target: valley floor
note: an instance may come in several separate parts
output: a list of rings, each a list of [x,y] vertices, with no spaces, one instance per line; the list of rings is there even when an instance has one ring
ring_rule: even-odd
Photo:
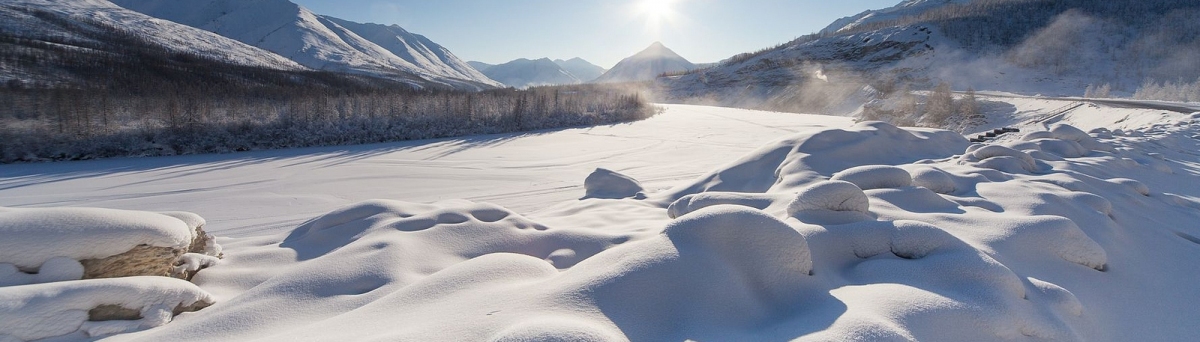
[[[990,95],[990,125],[1021,128],[986,144],[972,144],[954,132],[854,122],[850,118],[673,105],[652,119],[621,125],[432,141],[212,155],[0,166],[0,207],[86,206],[154,211],[184,210],[200,214],[224,247],[225,258],[193,279],[217,304],[157,328],[111,337],[115,340],[576,340],[580,341],[721,340],[1080,340],[1084,341],[1187,340],[1199,334],[1200,298],[1193,291],[1200,269],[1200,116],[1152,107]],[[585,198],[585,178],[599,166],[640,180],[644,193],[623,198]],[[622,193],[615,183],[589,182],[591,191]]]

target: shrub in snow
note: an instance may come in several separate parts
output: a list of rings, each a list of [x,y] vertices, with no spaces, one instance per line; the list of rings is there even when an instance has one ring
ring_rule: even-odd
[[[584,182],[586,193],[585,198],[610,198],[614,199],[619,198],[644,197],[644,190],[638,181],[630,177],[617,172],[602,168],[598,168],[587,176]]]
[[[834,174],[831,180],[840,181],[844,181],[852,183],[863,190],[906,187],[911,185],[913,180],[911,175],[906,171],[898,167],[885,165],[865,165],[863,166],[853,167]]]

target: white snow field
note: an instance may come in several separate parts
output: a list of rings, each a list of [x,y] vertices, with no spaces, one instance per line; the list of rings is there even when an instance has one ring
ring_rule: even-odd
[[[902,129],[875,122],[855,124],[848,118],[673,105],[657,117],[629,124],[507,135],[375,145],[231,154],[0,166],[0,207],[85,207],[194,212],[207,219],[206,230],[221,236],[225,259],[192,279],[216,304],[153,329],[111,336],[110,340],[434,340],[461,341],[860,340],[983,341],[996,340],[1171,341],[1192,339],[1199,334],[1200,298],[1194,291],[1200,270],[1200,115],[1089,104],[1050,118],[1045,115],[1071,101],[995,97],[1016,107],[1005,120],[1022,129],[988,144],[971,144],[957,133],[928,129]],[[0,287],[0,297],[49,293],[48,284]],[[0,339],[23,339],[13,328],[0,324]],[[0,306],[0,316],[21,317],[25,309]]]

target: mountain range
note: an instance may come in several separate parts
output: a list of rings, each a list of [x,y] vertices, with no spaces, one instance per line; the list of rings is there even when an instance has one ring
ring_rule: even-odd
[[[974,88],[1018,93],[1078,96],[1090,85],[1108,84],[1129,94],[1147,80],[1193,80],[1200,76],[1200,40],[1200,23],[1190,19],[1200,14],[1200,4],[1165,0],[1098,2],[1083,0],[906,0],[893,7],[865,12],[837,20],[817,33],[759,51],[736,55],[711,67],[658,80],[661,101],[688,102],[703,98],[705,103],[748,108],[836,114],[850,114],[863,103],[906,88],[929,89],[944,81],[959,89]]]
[[[467,63],[490,78],[511,87],[520,88],[525,88],[533,86],[577,84],[586,83],[597,78],[607,70],[580,58],[576,57],[569,60],[556,59],[552,61],[547,58],[533,60],[521,58],[505,63],[496,65],[471,60]]]
[[[317,14],[303,7],[286,0],[191,0],[187,1],[165,0],[114,0],[116,5],[152,16],[212,32],[278,54],[314,70],[343,72],[395,79],[406,79],[414,75],[433,83],[461,89],[484,89],[501,85],[472,68],[445,48],[423,36],[411,33],[396,25],[363,24]]]

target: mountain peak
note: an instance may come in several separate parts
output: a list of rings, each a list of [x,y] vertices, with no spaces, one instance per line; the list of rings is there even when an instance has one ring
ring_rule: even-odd
[[[695,65],[665,46],[660,42],[655,42],[646,49],[621,61],[593,82],[602,83],[633,82],[652,80],[661,74],[695,69]]]

